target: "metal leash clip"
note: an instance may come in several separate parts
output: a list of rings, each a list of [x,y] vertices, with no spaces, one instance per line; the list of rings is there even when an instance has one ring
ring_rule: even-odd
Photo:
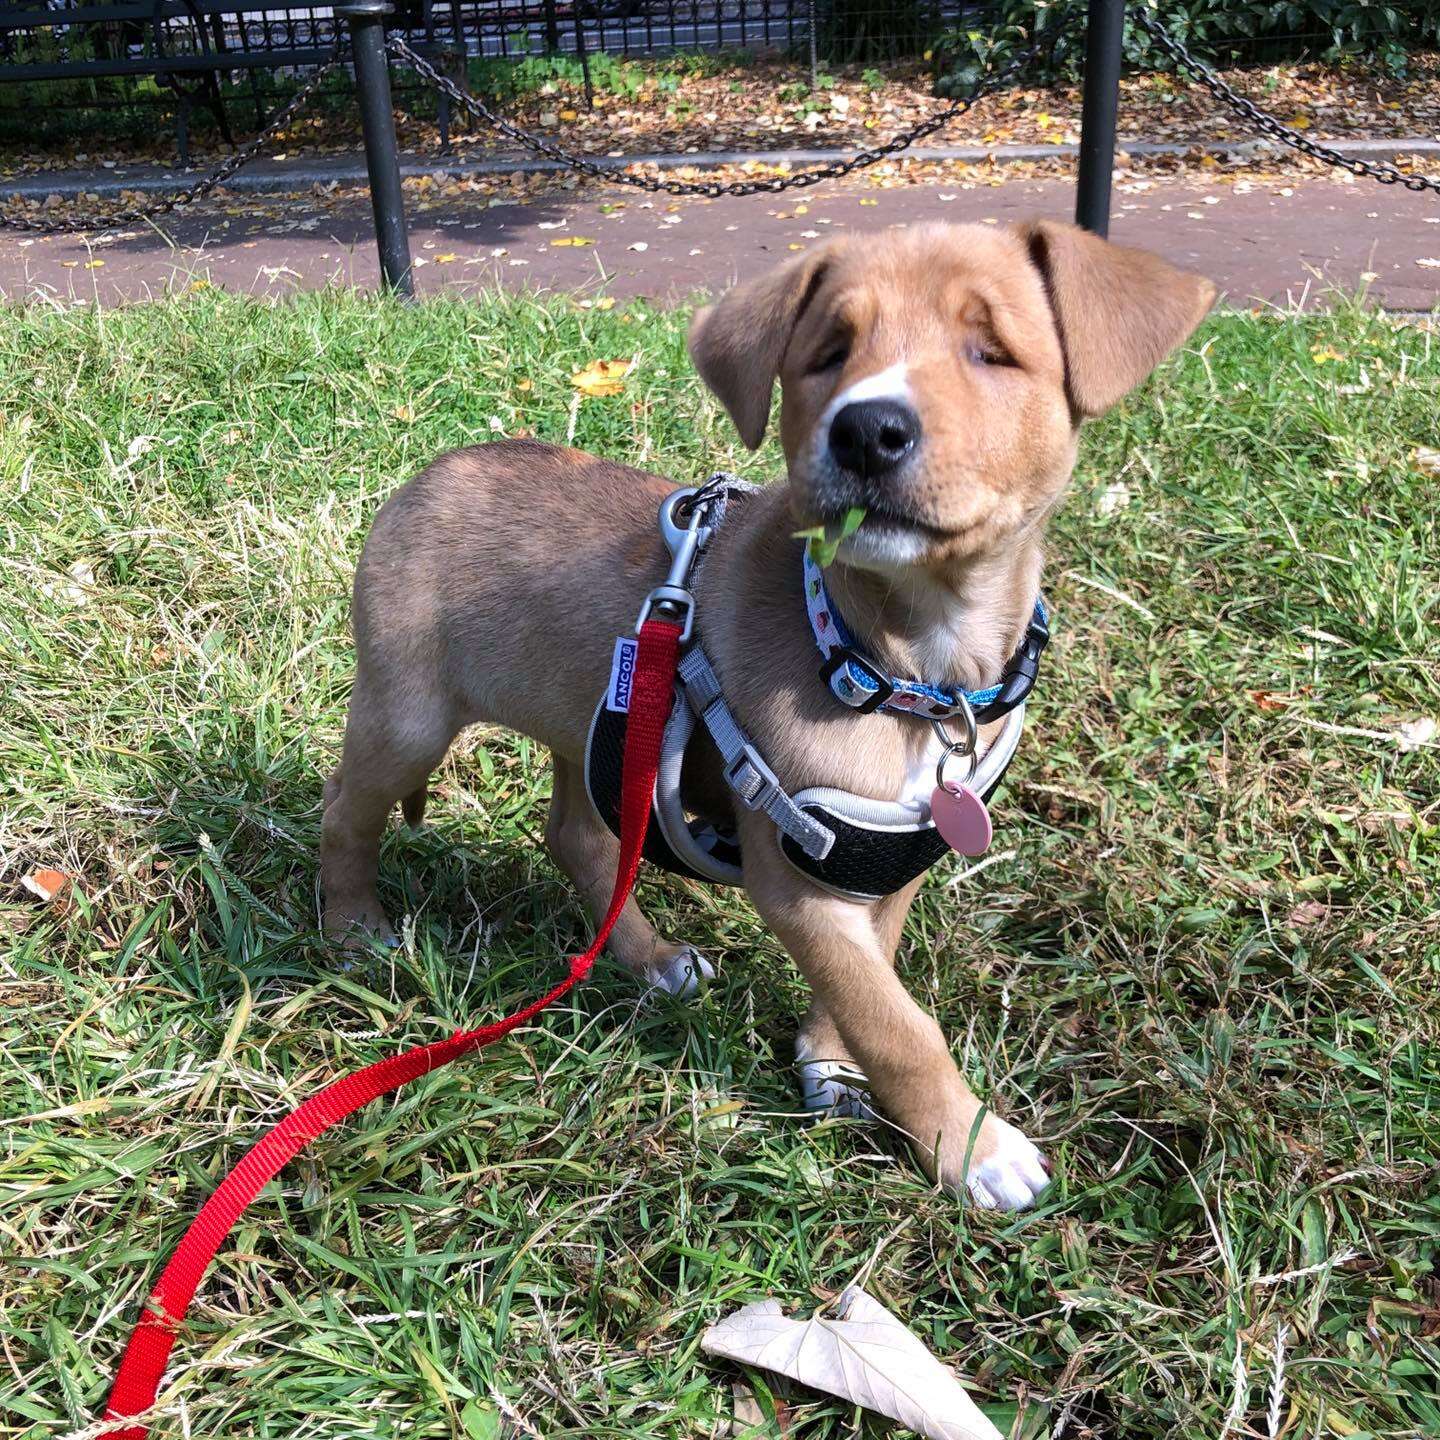
[[[963,696],[957,696],[959,707],[955,715],[964,723],[965,733],[963,740],[957,740],[952,737],[943,719],[931,719],[932,728],[945,747],[938,760],[936,768],[936,785],[942,789],[949,789],[945,776],[946,763],[954,759],[968,758],[970,763],[968,772],[961,784],[968,785],[977,772],[979,763],[978,748],[978,727],[972,707]]]
[[[682,623],[681,644],[687,643],[693,632],[695,598],[687,585],[696,560],[712,535],[712,528],[703,523],[711,499],[701,496],[701,487],[680,489],[666,496],[659,509],[659,529],[672,558],[665,581],[650,591],[641,608],[636,625],[637,635],[652,613],[671,623]],[[680,516],[688,511],[686,521],[682,525]]]

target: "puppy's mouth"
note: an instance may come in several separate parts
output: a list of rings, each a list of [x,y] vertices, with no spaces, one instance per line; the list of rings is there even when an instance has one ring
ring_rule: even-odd
[[[885,534],[896,535],[908,534],[928,541],[943,541],[955,538],[959,532],[943,529],[917,515],[884,502],[872,502],[861,506],[865,512],[865,517],[850,539],[865,534],[877,538]],[[819,519],[827,531],[840,531],[849,507],[827,507],[820,511]]]
[[[844,509],[828,506],[818,509],[821,525],[834,544],[831,553],[834,558],[863,569],[892,574],[927,562],[939,548],[953,544],[959,532],[943,529],[912,513],[882,502]],[[855,508],[864,508],[864,519],[847,533],[846,516]]]

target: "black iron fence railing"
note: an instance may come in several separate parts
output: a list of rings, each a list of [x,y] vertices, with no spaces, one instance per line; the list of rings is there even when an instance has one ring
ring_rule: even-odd
[[[503,89],[495,69],[607,56],[609,63],[671,55],[790,56],[803,66],[880,65],[899,61],[926,67],[944,95],[947,82],[962,91],[988,66],[1038,42],[1048,59],[1036,78],[1078,80],[1084,66],[1086,0],[398,0],[386,27],[426,53],[451,56],[449,73]],[[0,139],[47,143],[56,137],[116,135],[124,125],[143,137],[173,118],[183,138],[192,116],[224,137],[258,131],[344,32],[333,5],[255,0],[0,0]],[[1440,0],[1405,0],[1393,5],[1342,4],[1337,0],[1230,0],[1156,0],[1155,14],[1206,63],[1263,63],[1304,56],[1337,59],[1361,55],[1392,69],[1404,69],[1411,48],[1440,45]],[[1133,64],[1170,65],[1171,59],[1142,26],[1128,28],[1123,55]],[[424,94],[412,75],[398,75],[401,100]],[[353,112],[350,71],[333,84]]]
[[[168,212],[212,192],[317,97],[348,49],[355,79],[383,280],[387,288],[409,295],[412,283],[389,61],[438,98],[443,122],[453,107],[553,165],[645,190],[680,195],[747,195],[810,186],[875,164],[939,130],[986,92],[1031,76],[1044,51],[1033,38],[1023,50],[996,51],[966,90],[882,142],[806,170],[738,181],[661,179],[577,152],[508,119],[446,70],[464,50],[437,25],[437,8],[428,0],[397,15],[390,0],[347,0],[313,19],[344,30],[349,43],[322,44],[320,29],[291,32],[297,44],[264,52],[226,51],[223,32],[207,22],[243,18],[250,11],[220,8],[220,0],[153,0],[148,36],[143,29],[141,0],[117,4],[22,10],[14,4],[0,8],[0,38],[11,47],[38,27],[38,16],[66,16],[47,31],[62,47],[84,25],[122,25],[113,43],[88,42],[85,54],[32,62],[47,77],[69,64],[84,65],[81,76],[147,75],[189,97],[195,84],[208,102],[218,94],[218,76],[249,68],[260,53],[276,68],[315,66],[260,134],[230,154],[204,178],[154,202],[95,223],[75,214],[57,218],[0,212],[0,226],[35,231],[78,231],[108,228]],[[1107,234],[1124,52],[1128,39],[1140,32],[1246,125],[1321,162],[1388,185],[1440,193],[1440,180],[1314,141],[1229,85],[1160,20],[1152,7],[1118,0],[1089,0],[1079,34],[1052,35],[1047,62],[1053,64],[1058,38],[1084,49],[1084,101],[1077,174],[1077,222],[1101,235]],[[12,52],[0,68],[0,81],[16,78],[33,60]],[[585,13],[571,11],[581,60],[585,57]]]

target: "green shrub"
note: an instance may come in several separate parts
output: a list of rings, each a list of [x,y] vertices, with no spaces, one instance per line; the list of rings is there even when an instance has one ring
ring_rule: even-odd
[[[1358,0],[1262,0],[1217,6],[1202,0],[1162,0],[1157,12],[1163,25],[1201,60],[1214,65],[1288,60],[1306,57],[1336,61],[1352,56],[1385,66],[1396,74],[1405,73],[1413,50],[1440,45],[1440,0],[1402,0],[1389,4]],[[939,94],[967,91],[990,65],[1001,64],[1038,41],[1042,51],[1036,66],[1050,79],[1078,79],[1083,62],[1085,6],[1076,0],[998,1],[938,42],[933,53]],[[1133,19],[1125,36],[1126,64],[1141,69],[1172,69],[1169,58]]]
[[[861,64],[917,57],[933,45],[942,33],[937,10],[929,0],[827,0],[818,3],[817,45],[821,55],[834,64]]]

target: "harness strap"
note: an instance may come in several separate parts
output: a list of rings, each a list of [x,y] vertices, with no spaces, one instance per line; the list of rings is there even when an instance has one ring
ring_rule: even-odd
[[[747,808],[761,811],[812,859],[824,860],[834,843],[835,833],[798,807],[740,726],[721,691],[720,682],[701,645],[694,642],[679,662],[679,672],[688,702],[706,726],[720,751],[726,782]]]
[[[336,1080],[304,1102],[261,1138],[246,1154],[209,1197],[175,1249],[149,1297],[124,1354],[107,1405],[105,1420],[134,1420],[152,1408],[176,1335],[207,1267],[244,1210],[292,1158],[330,1128],[372,1100],[502,1038],[563,997],[589,973],[634,886],[650,815],[663,733],[672,698],[680,627],[651,618],[641,628],[623,766],[620,858],[610,905],[587,951],[569,960],[569,976],[540,998],[504,1019],[396,1055]],[[110,1433],[120,1440],[144,1440],[149,1424],[138,1422]]]

